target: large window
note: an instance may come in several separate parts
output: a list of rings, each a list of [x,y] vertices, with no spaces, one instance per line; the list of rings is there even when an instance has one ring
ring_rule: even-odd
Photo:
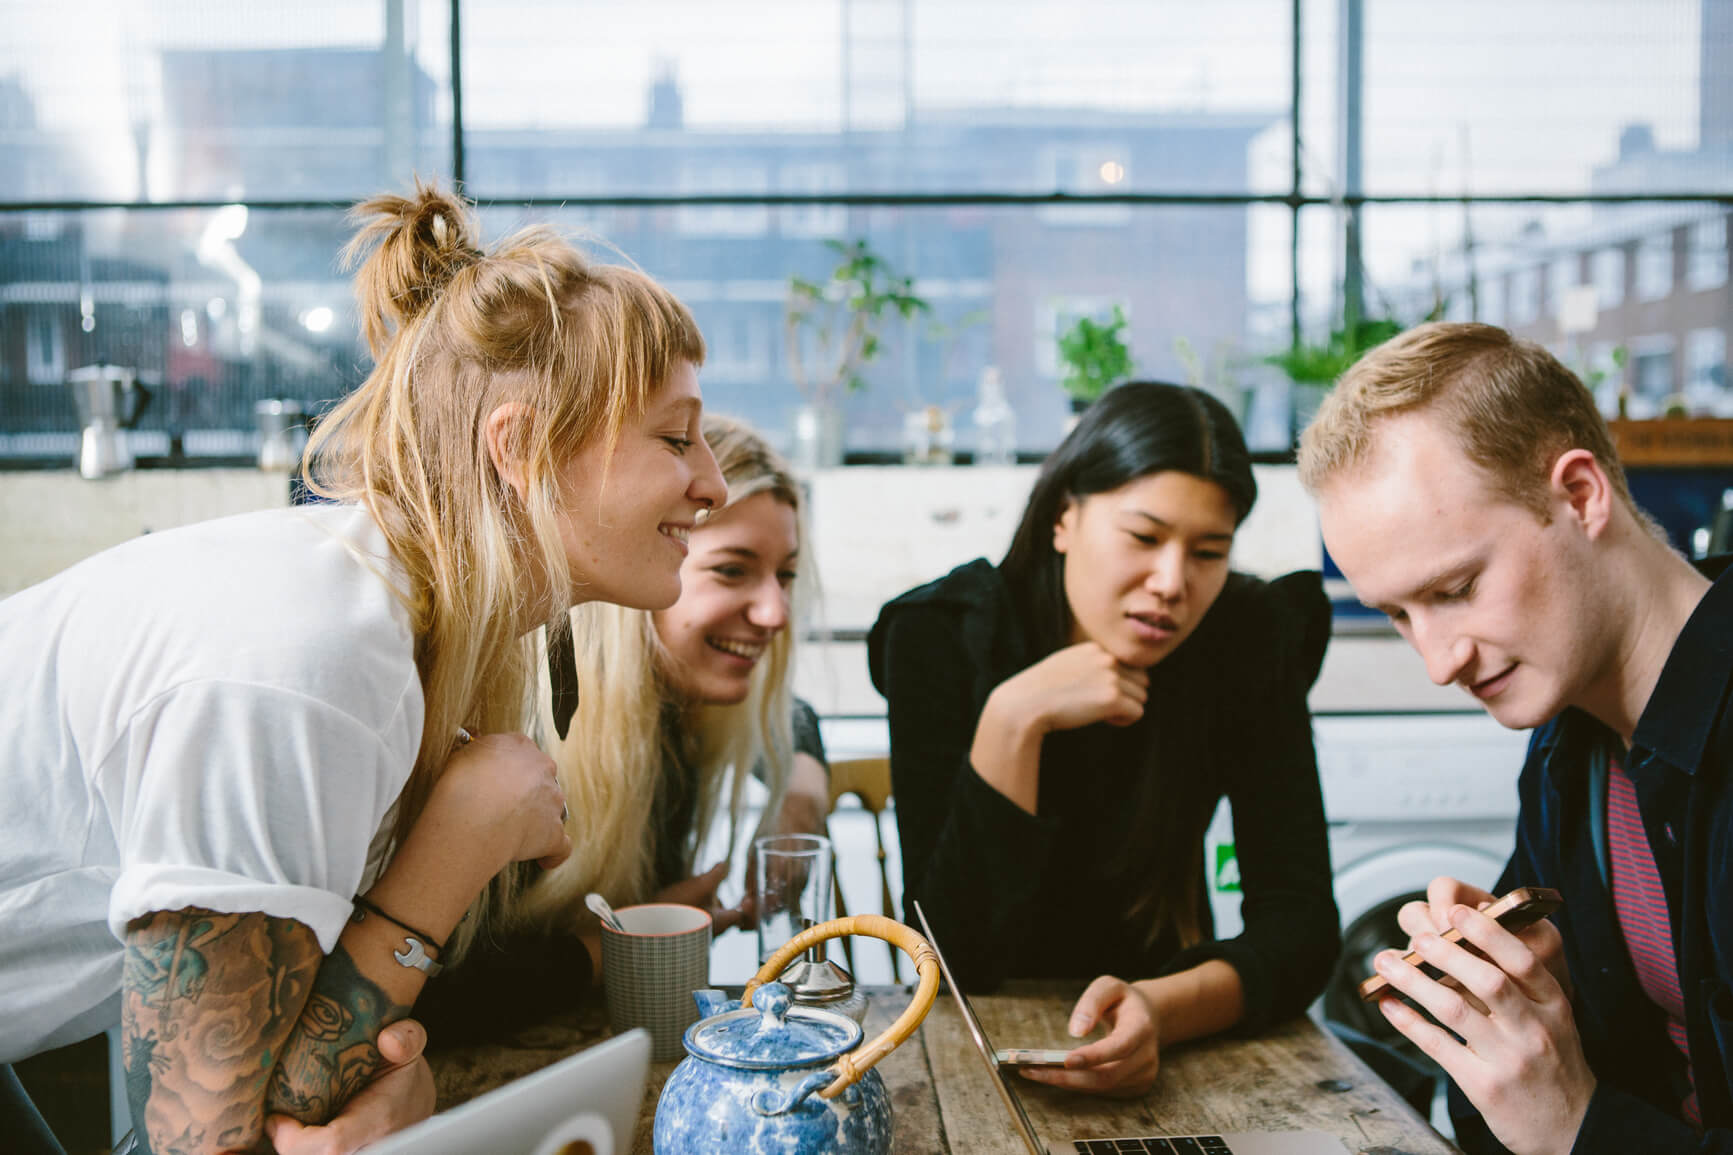
[[[1726,382],[1726,337],[1724,329],[1714,328],[1693,330],[1687,334],[1684,390],[1687,403],[1694,411],[1711,413],[1717,416],[1724,416],[1729,408],[1725,401]]]
[[[1718,211],[1713,216],[1694,225],[1689,231],[1690,247],[1687,269],[1688,287],[1695,291],[1718,289],[1726,285],[1728,272],[1728,241],[1725,215]]]
[[[1624,248],[1615,246],[1602,249],[1596,252],[1593,258],[1594,282],[1597,294],[1597,303],[1600,309],[1612,309],[1621,306],[1625,301],[1626,253]]]
[[[1635,287],[1637,299],[1642,302],[1662,301],[1672,292],[1674,283],[1674,250],[1672,233],[1669,231],[1643,238],[1636,250],[1636,268]]]
[[[484,207],[489,235],[538,219],[591,236],[600,259],[635,261],[690,302],[712,349],[704,380],[710,405],[746,415],[785,445],[805,394],[785,342],[784,305],[791,276],[822,278],[835,260],[824,242],[865,240],[933,306],[917,324],[890,326],[863,389],[846,399],[848,449],[857,456],[895,453],[905,411],[932,403],[957,416],[959,449],[970,450],[973,391],[988,366],[1000,370],[1026,453],[1056,444],[1067,415],[1055,343],[1070,318],[1123,303],[1138,374],[1199,382],[1236,406],[1260,451],[1288,450],[1290,384],[1269,358],[1294,342],[1323,342],[1350,309],[1408,324],[1433,315],[1508,324],[1608,379],[1610,351],[1668,333],[1629,373],[1647,391],[1679,375],[1697,395],[1718,387],[1706,329],[1733,308],[1714,298],[1675,318],[1683,292],[1727,294],[1726,212],[1733,201],[1733,50],[1705,0],[1597,0],[1587,20],[1580,0],[1460,0],[1446,26],[1425,0],[1375,0],[1352,28],[1335,0],[1077,0],[1062,6],[1039,0],[612,0],[579,6],[555,0],[144,0],[94,7],[0,0],[0,424],[0,466],[75,435],[65,375],[100,359],[133,367],[155,394],[142,426],[190,456],[245,452],[254,401],[273,395],[323,403],[354,387],[367,369],[337,255],[347,235],[342,206],[416,177],[457,182]],[[1570,52],[1534,53],[1562,27],[1572,28]],[[1359,37],[1360,77],[1342,75],[1348,37]]]

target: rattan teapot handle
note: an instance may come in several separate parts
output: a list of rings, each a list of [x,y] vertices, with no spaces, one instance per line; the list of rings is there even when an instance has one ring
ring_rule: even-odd
[[[742,1007],[751,1006],[752,994],[761,985],[776,980],[792,962],[815,944],[844,935],[862,935],[884,939],[903,950],[913,961],[919,982],[908,1007],[886,1031],[866,1045],[840,1057],[832,1069],[838,1077],[818,1093],[822,1099],[834,1099],[917,1030],[936,998],[941,972],[935,952],[922,936],[904,924],[880,915],[865,914],[832,920],[810,927],[791,939],[766,961],[745,987],[742,997]]]

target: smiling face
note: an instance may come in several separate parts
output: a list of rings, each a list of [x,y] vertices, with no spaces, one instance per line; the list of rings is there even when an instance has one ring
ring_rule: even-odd
[[[1072,642],[1091,640],[1128,666],[1149,667],[1162,660],[1189,636],[1223,589],[1228,573],[1228,557],[1236,527],[1235,510],[1223,487],[1184,472],[1163,471],[1141,477],[1119,488],[1067,502],[1054,529],[1054,549],[1063,556],[1063,585],[1073,621]]]
[[[694,365],[678,361],[666,382],[649,396],[644,412],[626,422],[611,453],[600,435],[593,437],[565,463],[558,477],[562,539],[573,580],[572,603],[595,600],[650,610],[666,608],[680,596],[681,567],[687,555],[687,538],[701,509],[722,507],[727,491],[711,449],[700,434],[701,397]]]
[[[795,510],[772,492],[759,492],[707,519],[691,536],[691,551],[681,572],[682,592],[675,606],[654,615],[655,627],[668,658],[669,673],[676,687],[691,701],[715,705],[735,704],[747,698],[754,669],[775,636],[789,625],[790,597],[797,570],[799,542]]]
[[[1625,616],[1609,601],[1614,583],[1597,579],[1592,536],[1561,495],[1554,498],[1550,523],[1495,491],[1487,476],[1427,414],[1415,412],[1381,420],[1373,459],[1327,483],[1317,495],[1321,529],[1327,547],[1363,603],[1383,611],[1422,657],[1434,683],[1461,685],[1507,728],[1538,726],[1569,705],[1581,705],[1616,662],[1615,624]]]

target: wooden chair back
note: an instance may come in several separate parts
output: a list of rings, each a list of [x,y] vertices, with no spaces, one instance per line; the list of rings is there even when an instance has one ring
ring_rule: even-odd
[[[888,858],[882,823],[883,814],[892,796],[889,756],[839,759],[830,764],[829,810],[834,814],[838,800],[849,794],[858,799],[862,809],[872,816],[877,864],[881,882],[880,911],[886,918],[897,919],[897,915],[888,873]],[[833,891],[838,918],[849,916],[833,853]],[[901,952],[887,942],[894,982],[901,982]],[[854,970],[851,938],[841,939],[847,965]]]

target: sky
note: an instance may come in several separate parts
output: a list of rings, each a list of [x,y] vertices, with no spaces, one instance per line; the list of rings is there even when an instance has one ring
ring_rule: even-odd
[[[1248,157],[1251,191],[1284,192],[1289,180],[1289,1],[1283,0],[824,0],[473,0],[464,7],[464,116],[470,126],[535,128],[640,124],[651,75],[671,65],[682,85],[687,123],[707,128],[835,128],[841,123],[843,26],[852,30],[854,114],[859,125],[883,124],[902,115],[904,92],[912,87],[916,111],[992,106],[1267,113],[1272,126],[1253,140]],[[1696,143],[1699,0],[1366,0],[1365,188],[1372,192],[1439,193],[1585,190],[1593,168],[1614,158],[1622,125],[1647,122],[1662,148],[1690,148]],[[131,180],[126,140],[131,110],[153,102],[155,52],[163,48],[378,45],[385,26],[385,0],[0,0],[0,77],[17,76],[31,92],[44,125],[73,130],[114,163],[115,181]],[[1306,0],[1302,116],[1308,192],[1326,194],[1338,188],[1336,168],[1338,0]],[[1459,212],[1384,210],[1367,221],[1373,277],[1401,276],[1418,254],[1457,243]],[[1247,276],[1253,298],[1274,299],[1286,293],[1288,214],[1280,209],[1252,212]],[[447,7],[443,0],[402,0],[419,64],[440,82],[449,76]],[[1302,230],[1309,280],[1328,283],[1336,240],[1330,214],[1322,213]],[[1490,216],[1517,228],[1523,213]]]

